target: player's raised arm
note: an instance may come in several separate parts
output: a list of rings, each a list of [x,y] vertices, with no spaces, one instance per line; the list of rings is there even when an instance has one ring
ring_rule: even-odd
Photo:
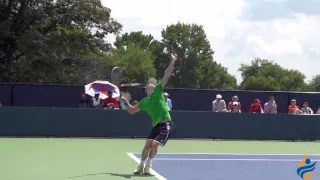
[[[129,114],[134,114],[140,111],[141,110],[137,107],[139,106],[134,106],[130,105],[130,104],[123,96],[121,99],[121,103],[122,101],[123,103],[126,107],[126,111],[127,110]]]
[[[176,56],[171,55],[171,61],[165,72],[163,77],[161,81],[161,84],[164,89],[173,71],[176,60],[177,59]]]

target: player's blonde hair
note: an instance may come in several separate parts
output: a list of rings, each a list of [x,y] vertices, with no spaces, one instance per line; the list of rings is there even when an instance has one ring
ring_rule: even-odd
[[[147,85],[151,83],[151,84],[156,85],[157,84],[157,80],[154,78],[150,78],[147,83]]]
[[[156,86],[157,82],[158,81],[154,78],[150,78],[147,83],[145,87],[145,92],[147,92],[147,88],[149,84],[153,84],[152,85]]]

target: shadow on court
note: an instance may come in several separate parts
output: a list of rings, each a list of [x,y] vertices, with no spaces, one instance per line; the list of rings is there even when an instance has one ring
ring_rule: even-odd
[[[67,177],[70,178],[78,178],[92,176],[108,175],[120,177],[126,178],[128,179],[138,177],[151,177],[154,175],[139,175],[129,174],[125,174],[109,173],[98,173],[94,174],[88,174],[79,176]]]

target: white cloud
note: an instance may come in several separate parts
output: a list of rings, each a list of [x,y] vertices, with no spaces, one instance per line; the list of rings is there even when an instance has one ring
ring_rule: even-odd
[[[161,30],[170,24],[177,23],[178,21],[186,23],[195,23],[203,25],[214,51],[216,51],[215,60],[228,68],[230,73],[236,76],[239,82],[241,79],[240,74],[237,70],[241,63],[249,63],[254,57],[267,58],[273,60],[286,68],[291,68],[299,70],[305,74],[308,80],[318,73],[317,66],[320,66],[320,51],[320,34],[316,32],[320,29],[320,16],[315,15],[292,12],[292,17],[279,17],[265,20],[255,21],[243,18],[243,14],[250,14],[250,2],[257,2],[253,0],[227,0],[223,1],[217,0],[199,0],[195,1],[191,0],[169,0],[157,1],[137,0],[133,1],[127,0],[103,0],[103,4],[112,9],[112,16],[124,25],[123,31],[128,32],[140,30],[150,34],[159,39],[161,38]],[[279,4],[288,2],[289,1],[275,0],[268,0]],[[253,16],[258,16],[259,11],[255,11]]]

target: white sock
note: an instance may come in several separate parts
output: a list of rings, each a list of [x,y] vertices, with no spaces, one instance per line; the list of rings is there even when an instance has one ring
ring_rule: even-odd
[[[148,159],[146,163],[146,164],[150,164],[149,165],[152,163],[152,159]]]
[[[145,161],[141,160],[140,164],[143,165],[144,165]]]

